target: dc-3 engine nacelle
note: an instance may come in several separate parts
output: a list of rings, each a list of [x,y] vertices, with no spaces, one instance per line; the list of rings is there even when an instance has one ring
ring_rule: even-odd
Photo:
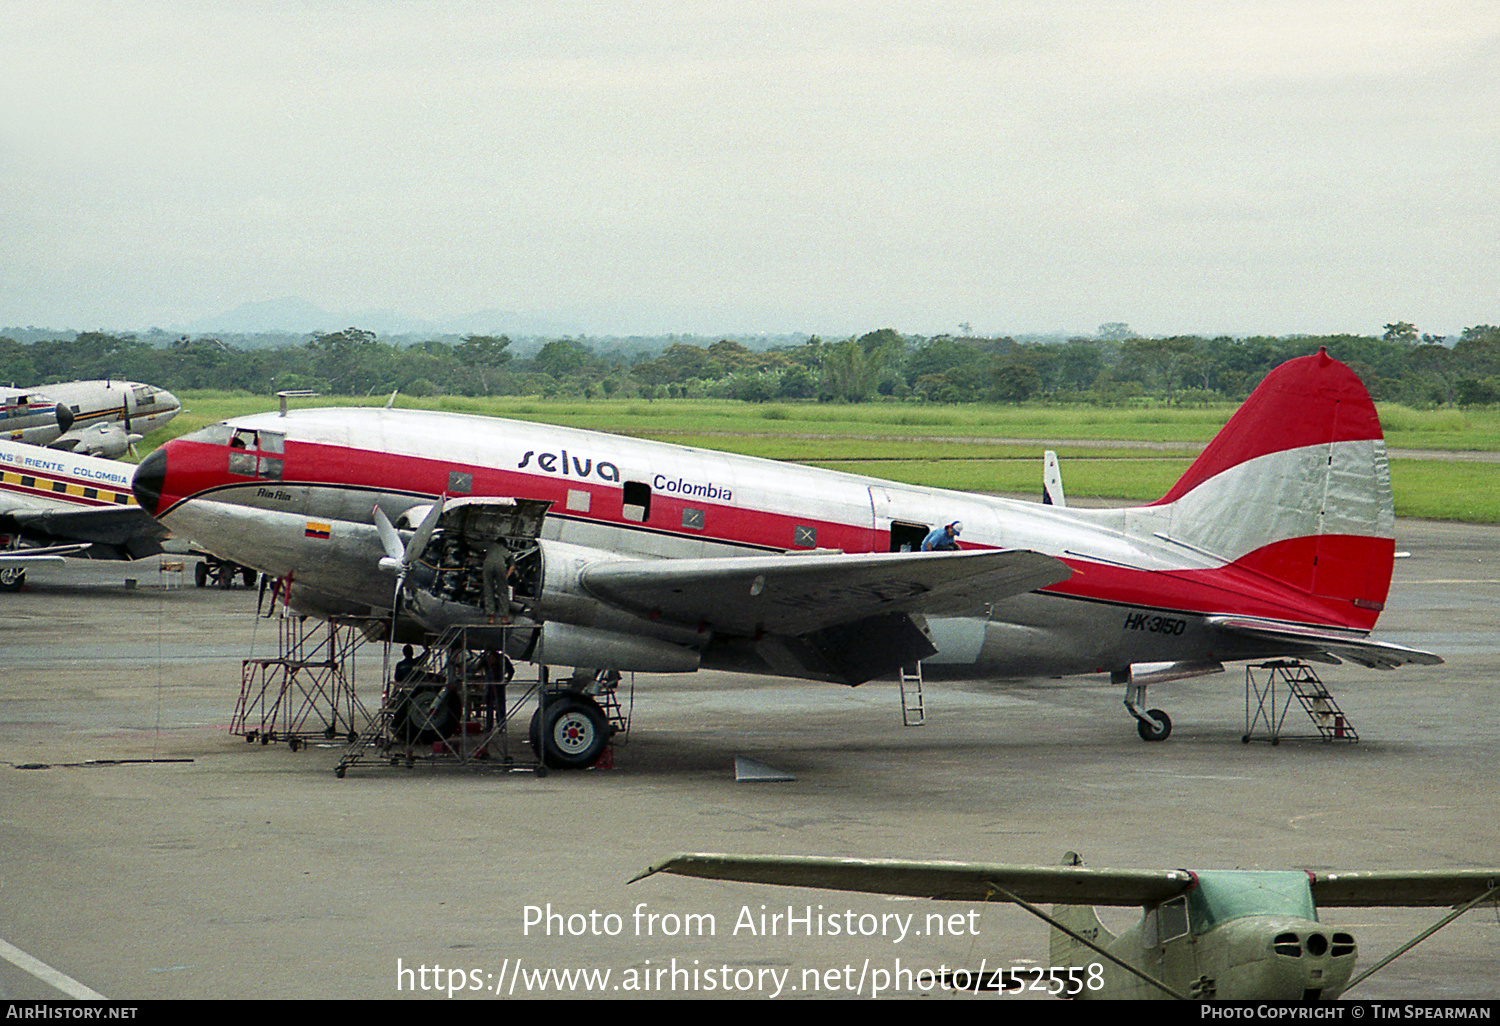
[[[101,422],[64,435],[52,443],[52,447],[66,449],[78,454],[107,458],[116,458],[125,454],[132,443],[140,441],[142,436],[128,433],[116,422]]]
[[[470,645],[502,647],[513,657],[555,665],[647,672],[693,672],[699,667],[699,649],[709,638],[693,629],[653,621],[608,605],[589,593],[582,580],[589,566],[620,561],[616,553],[538,537],[541,514],[528,508],[528,500],[456,499],[442,511],[437,528],[412,567],[401,600],[401,616],[415,621],[425,633],[438,634],[455,625],[467,627]],[[420,524],[431,511],[430,505],[408,508],[395,523],[405,528]],[[508,582],[511,602],[508,610],[499,609]]]
[[[699,668],[698,648],[709,639],[695,630],[647,620],[603,603],[589,593],[581,581],[587,568],[600,562],[618,562],[617,554],[557,541],[538,539],[541,584],[534,611],[544,625],[537,662],[647,672],[692,672]]]

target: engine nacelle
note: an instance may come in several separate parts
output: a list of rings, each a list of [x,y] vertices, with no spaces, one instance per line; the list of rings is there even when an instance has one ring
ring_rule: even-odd
[[[133,442],[139,441],[141,436],[128,434],[117,422],[95,424],[77,431],[64,434],[50,445],[55,448],[61,448],[80,454],[106,458],[114,458],[125,454]]]
[[[658,621],[652,621],[602,602],[585,589],[581,581],[586,568],[602,562],[619,562],[622,558],[616,553],[548,539],[538,539],[541,562],[535,608],[539,618],[549,622],[560,622],[612,632],[624,632],[634,636],[650,637],[697,648],[708,639],[696,630]]]
[[[618,554],[553,540],[506,538],[503,543],[509,548],[512,627],[486,611],[486,590],[498,587],[494,577],[485,583],[486,561],[494,575],[499,565],[489,556],[496,539],[456,532],[435,537],[407,578],[400,616],[429,634],[440,635],[451,626],[466,626],[470,643],[477,646],[503,645],[512,657],[558,665],[643,672],[692,672],[699,668],[699,651],[710,638],[694,629],[653,621],[608,605],[587,592],[580,581],[585,570],[594,564],[619,561]]]
[[[656,638],[613,631],[599,630],[556,621],[545,624],[530,658],[536,662],[558,665],[627,671],[666,673],[695,672],[699,667],[700,656],[696,650]]]

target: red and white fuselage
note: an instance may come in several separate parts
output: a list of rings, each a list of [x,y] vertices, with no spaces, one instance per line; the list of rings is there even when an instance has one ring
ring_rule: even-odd
[[[1348,368],[1321,353],[1278,367],[1162,501],[1147,506],[1104,510],[1065,508],[888,482],[842,473],[575,429],[452,414],[365,408],[314,409],[245,417],[172,441],[145,460],[136,476],[136,495],[165,525],[217,555],[296,582],[330,611],[389,610],[391,586],[372,512],[377,504],[392,521],[440,497],[515,496],[551,502],[542,537],[579,564],[581,588],[600,605],[582,626],[661,640],[696,652],[696,665],[795,674],[797,664],[773,653],[756,630],[691,618],[670,604],[632,603],[628,592],[587,584],[587,566],[613,561],[695,560],[725,559],[726,583],[736,559],[839,553],[850,559],[913,548],[931,526],[962,520],[962,549],[1036,552],[1066,565],[1055,584],[1021,594],[960,594],[929,606],[890,585],[890,608],[919,612],[936,651],[924,663],[975,677],[1006,678],[1128,671],[1142,664],[1198,665],[1284,654],[1334,655],[1382,666],[1433,656],[1365,639],[1384,604],[1392,567],[1394,521],[1383,438],[1367,392]],[[809,594],[841,602],[837,560]],[[887,561],[897,582],[903,556]],[[711,563],[693,581],[713,580]]]

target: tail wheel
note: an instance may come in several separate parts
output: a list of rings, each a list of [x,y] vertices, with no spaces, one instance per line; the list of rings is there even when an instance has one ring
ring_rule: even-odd
[[[0,570],[0,591],[11,592],[20,590],[25,585],[26,573],[24,569],[16,567],[8,567]]]
[[[1166,740],[1170,735],[1172,727],[1171,720],[1164,711],[1157,709],[1149,709],[1146,714],[1146,718],[1137,719],[1138,733],[1142,740],[1150,742]]]
[[[594,765],[604,753],[612,732],[607,718],[597,703],[587,697],[568,694],[548,700],[531,721],[531,743],[545,765],[560,769],[583,769]]]

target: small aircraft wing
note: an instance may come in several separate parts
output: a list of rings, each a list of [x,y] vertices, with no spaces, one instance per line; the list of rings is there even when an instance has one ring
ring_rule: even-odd
[[[680,854],[650,867],[635,880],[658,873],[787,886],[797,886],[950,900],[1005,901],[995,888],[1002,888],[1028,902],[1083,905],[1152,906],[1192,888],[1194,876],[1183,870],[1153,871],[1095,869],[1078,866],[1045,867],[937,861],[919,862],[799,856]]]
[[[1245,617],[1211,616],[1208,620],[1209,625],[1225,632],[1264,641],[1285,643],[1289,653],[1322,653],[1339,660],[1345,659],[1370,668],[1389,669],[1408,663],[1434,665],[1443,663],[1443,659],[1435,654],[1387,642],[1376,641],[1356,633]]]
[[[1072,571],[1058,559],[1028,550],[973,550],[960,552],[852,554],[801,554],[697,559],[639,560],[598,563],[583,569],[581,585],[598,599],[634,612],[688,624],[703,623],[723,632],[748,635],[764,632],[798,635],[890,612],[931,613],[982,600],[994,601],[1066,580]]]
[[[1480,897],[1500,884],[1500,868],[1485,869],[1420,871],[1379,871],[1332,873],[1309,873],[1313,898],[1318,907],[1431,907],[1456,906]]]

